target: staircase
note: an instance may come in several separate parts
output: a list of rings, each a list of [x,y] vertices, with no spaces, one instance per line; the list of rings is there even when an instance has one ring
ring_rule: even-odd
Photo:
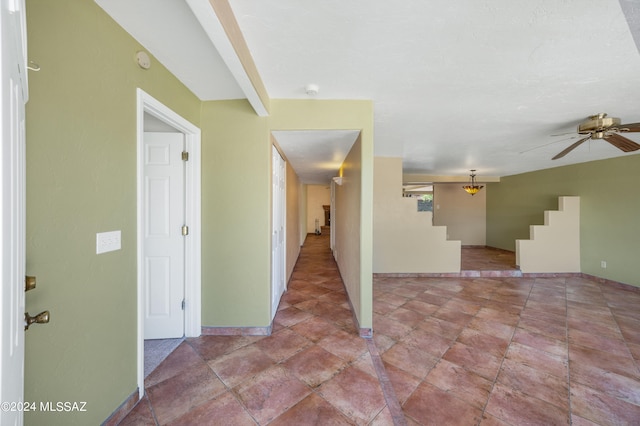
[[[559,211],[544,211],[544,225],[530,225],[530,240],[516,240],[516,263],[523,273],[569,273],[580,272],[580,197],[574,196],[561,196],[559,200]]]

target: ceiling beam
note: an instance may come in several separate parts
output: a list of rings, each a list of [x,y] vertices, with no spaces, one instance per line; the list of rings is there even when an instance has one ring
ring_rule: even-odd
[[[270,99],[258,72],[231,8],[227,0],[186,0],[191,9],[237,82],[255,111],[260,116],[268,116]]]
[[[619,0],[621,7],[633,38],[635,42],[637,48],[640,53],[640,5],[632,0]]]

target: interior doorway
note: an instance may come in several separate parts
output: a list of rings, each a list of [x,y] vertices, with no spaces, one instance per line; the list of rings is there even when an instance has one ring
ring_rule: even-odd
[[[145,144],[145,129],[158,131],[158,127],[166,133],[172,133],[179,138],[185,158],[181,171],[183,180],[182,201],[179,205],[185,222],[180,225],[181,243],[181,252],[177,256],[182,257],[183,269],[178,277],[183,287],[182,300],[178,302],[183,322],[180,326],[183,335],[189,337],[199,336],[201,331],[201,265],[200,168],[200,129],[183,118],[139,88],[137,94],[137,219],[137,244],[138,350],[138,384],[140,397],[144,396],[144,345],[146,312],[148,312],[147,284],[149,274],[153,272],[148,267],[145,255],[145,242],[151,227],[159,225],[151,223],[146,212],[150,207],[149,199],[148,180],[145,174],[145,159],[148,153]],[[164,303],[168,298],[159,297],[160,303]],[[171,151],[161,149],[155,154]]]

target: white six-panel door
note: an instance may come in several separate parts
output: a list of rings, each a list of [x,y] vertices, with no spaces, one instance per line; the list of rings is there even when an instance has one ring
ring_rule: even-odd
[[[24,0],[1,0],[0,14],[1,54],[0,81],[0,128],[2,143],[0,154],[0,197],[2,201],[2,209],[0,213],[0,271],[2,287],[0,291],[0,331],[1,335],[0,356],[0,401],[3,405],[0,411],[0,425],[23,425],[24,361],[25,263],[25,104],[28,98],[26,59],[26,28],[24,12]]]
[[[185,218],[185,166],[182,157],[184,146],[184,135],[180,133],[160,133],[144,132],[144,235],[143,278],[145,295],[144,334],[145,339],[175,338],[184,336],[184,324],[185,244],[182,230]]]

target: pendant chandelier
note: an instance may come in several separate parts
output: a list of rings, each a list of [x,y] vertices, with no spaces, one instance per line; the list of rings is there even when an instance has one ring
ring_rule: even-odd
[[[470,169],[471,172],[469,184],[462,187],[467,193],[473,196],[474,195],[480,191],[483,187],[482,185],[477,185],[477,183],[475,179],[475,169]]]

